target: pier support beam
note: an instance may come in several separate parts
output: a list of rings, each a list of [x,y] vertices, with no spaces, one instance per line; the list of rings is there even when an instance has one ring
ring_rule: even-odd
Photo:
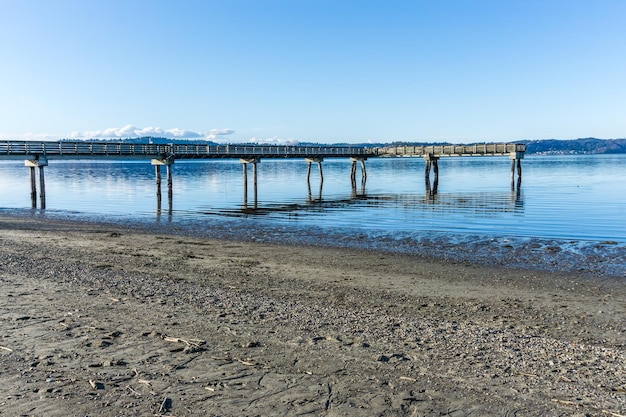
[[[426,190],[429,195],[433,196],[437,194],[438,182],[438,173],[439,175],[438,164],[439,157],[432,154],[426,154],[422,156],[424,157],[426,163],[425,168],[425,178]],[[433,171],[434,177],[433,182],[431,187],[430,177],[431,167]]]
[[[511,161],[511,186],[513,189],[517,185],[518,189],[521,185],[522,177],[522,170],[521,161],[524,157],[524,152],[512,152],[508,155]],[[515,181],[515,176],[516,166],[517,168],[517,181]]]
[[[323,158],[319,157],[315,157],[311,158],[305,158],[305,160],[308,164],[307,173],[307,183],[310,183],[311,165],[314,162],[318,164],[318,169],[320,177],[320,182],[323,183],[323,173],[322,166]]]
[[[30,168],[31,197],[32,208],[36,208],[37,206],[36,172],[35,168],[39,167],[40,199],[40,208],[45,209],[46,207],[45,179],[44,172],[44,167],[48,165],[48,160],[44,157],[36,157],[33,159],[25,160],[25,166]]]
[[[30,173],[31,193],[31,202],[32,208],[37,208],[37,196],[36,175],[36,171],[35,166],[29,166]]]
[[[430,175],[431,167],[432,167],[434,175],[436,180],[438,179],[438,164],[439,156],[436,156],[432,154],[427,154],[423,155],[424,160],[425,158],[426,163],[425,172],[425,176],[430,179]]]
[[[360,162],[361,166],[362,182],[366,182],[367,175],[365,165],[365,161],[368,159],[365,157],[352,157],[350,158],[351,164],[351,180],[354,184],[356,181],[356,175],[357,167],[356,169],[357,162]]]
[[[162,199],[161,190],[161,166],[166,166],[166,176],[168,192],[168,213],[171,214],[173,209],[172,207],[173,197],[172,170],[173,159],[164,158],[162,159],[152,159],[151,163],[155,168],[156,186],[157,208],[157,212],[160,213],[161,209],[161,203]]]
[[[350,157],[351,165],[351,172],[350,176],[352,188],[352,196],[355,197],[357,196],[356,171],[357,171],[357,162],[361,162],[361,172],[362,176],[361,181],[361,195],[365,195],[365,187],[367,175],[365,165],[366,157]]]
[[[260,158],[241,158],[240,163],[242,164],[243,170],[244,202],[244,208],[247,208],[248,185],[247,176],[247,165],[252,163],[253,167],[253,185],[254,207],[256,210],[258,202],[257,183],[257,165],[260,161]]]

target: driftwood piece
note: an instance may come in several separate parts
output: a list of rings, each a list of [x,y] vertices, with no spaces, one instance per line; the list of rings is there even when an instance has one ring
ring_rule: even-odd
[[[105,387],[103,383],[98,382],[91,380],[89,380],[89,383],[92,388],[96,390],[103,390]]]
[[[166,396],[163,400],[159,409],[159,413],[161,413],[162,414],[167,412],[171,409],[172,405],[172,400],[168,397]]]
[[[126,387],[131,393],[137,397],[140,397],[141,395],[141,393],[140,393],[135,390],[129,385],[126,386]]]
[[[182,343],[186,345],[182,352],[191,353],[198,352],[204,350],[203,345],[206,344],[206,341],[193,339],[188,340],[180,338],[163,335],[162,337],[164,341],[169,342],[178,343]]]

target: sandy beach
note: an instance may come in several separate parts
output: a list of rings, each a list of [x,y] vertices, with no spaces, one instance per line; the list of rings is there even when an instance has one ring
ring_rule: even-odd
[[[415,256],[368,251],[217,240],[86,223],[58,222],[0,216],[0,385],[0,415],[13,416],[431,416],[626,416],[626,281],[622,278],[601,278],[583,274],[522,270],[439,261]]]

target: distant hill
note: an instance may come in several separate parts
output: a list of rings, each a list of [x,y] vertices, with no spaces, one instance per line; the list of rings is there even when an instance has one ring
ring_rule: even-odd
[[[527,143],[527,154],[542,154],[546,155],[565,154],[605,154],[626,153],[626,139],[607,139],[583,138],[572,140],[555,140],[551,139],[545,140],[536,140],[519,143]]]

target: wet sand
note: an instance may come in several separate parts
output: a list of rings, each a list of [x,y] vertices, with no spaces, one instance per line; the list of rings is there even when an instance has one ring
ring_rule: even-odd
[[[622,278],[601,278],[583,274],[510,269],[381,252],[219,240],[85,223],[56,222],[0,216],[0,387],[0,416],[242,416],[255,415],[392,416],[469,415],[492,416],[626,416],[626,281]]]

